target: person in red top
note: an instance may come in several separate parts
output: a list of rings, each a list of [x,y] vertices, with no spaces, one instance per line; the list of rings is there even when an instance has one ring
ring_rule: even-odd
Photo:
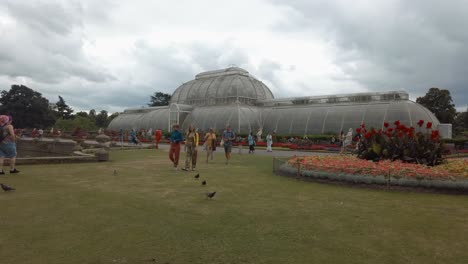
[[[158,149],[158,145],[161,139],[162,135],[162,131],[160,129],[156,129],[155,134],[155,148]]]
[[[36,128],[34,128],[31,133],[30,135],[33,139],[34,138],[38,136],[38,132]]]

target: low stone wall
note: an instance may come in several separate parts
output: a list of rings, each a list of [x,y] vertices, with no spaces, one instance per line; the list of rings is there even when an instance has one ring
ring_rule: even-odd
[[[22,138],[17,141],[17,146],[18,158],[35,157],[52,157],[67,156],[71,156],[74,150],[75,150],[76,142],[72,140],[64,139],[57,140],[47,139],[40,140],[36,139],[28,138]]]

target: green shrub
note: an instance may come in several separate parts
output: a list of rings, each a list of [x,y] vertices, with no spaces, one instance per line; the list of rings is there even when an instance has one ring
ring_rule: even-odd
[[[463,146],[468,143],[468,138],[454,138],[452,139],[442,139],[441,141],[445,143],[453,143],[457,146]]]

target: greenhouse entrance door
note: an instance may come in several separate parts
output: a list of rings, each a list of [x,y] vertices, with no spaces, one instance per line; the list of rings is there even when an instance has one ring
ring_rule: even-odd
[[[186,105],[176,104],[174,103],[170,105],[170,111],[168,123],[168,131],[172,131],[172,126],[175,124],[179,124],[182,129],[182,124],[187,116],[192,110],[192,106]]]

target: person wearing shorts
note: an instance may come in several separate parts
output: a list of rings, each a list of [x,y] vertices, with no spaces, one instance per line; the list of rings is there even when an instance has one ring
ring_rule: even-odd
[[[223,144],[225,152],[226,161],[226,165],[228,164],[231,157],[232,145],[232,143],[235,139],[235,133],[234,133],[229,125],[227,125],[226,128],[226,130],[224,130],[222,137],[224,144]]]
[[[4,158],[10,159],[10,174],[19,173],[15,166],[17,153],[16,148],[16,138],[12,124],[11,126],[12,121],[12,117],[5,115],[0,115],[0,133],[2,133],[2,137],[3,139],[0,144],[0,164],[1,168],[0,175],[5,174],[3,170]]]
[[[206,133],[204,141],[205,141],[206,153],[207,151],[206,163],[208,163],[208,160],[211,156],[211,160],[213,160],[213,152],[215,147],[216,141],[216,136],[213,128],[210,128],[208,133]]]

